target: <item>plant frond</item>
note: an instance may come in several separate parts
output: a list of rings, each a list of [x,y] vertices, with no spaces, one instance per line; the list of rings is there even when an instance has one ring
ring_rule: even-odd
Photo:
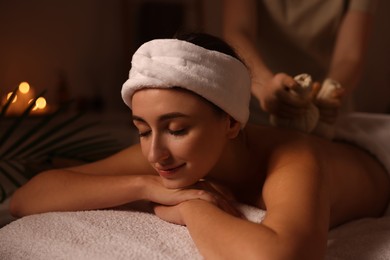
[[[0,203],[3,203],[7,197],[7,194],[4,188],[0,182]]]
[[[17,94],[18,90],[18,87],[12,91],[12,92],[11,96],[10,96],[5,104],[2,108],[0,112],[0,120],[4,117],[9,107]]]
[[[27,180],[31,178],[40,171],[54,168],[53,163],[66,159],[65,163],[73,163],[90,162],[100,159],[116,152],[123,148],[114,139],[110,138],[108,134],[100,133],[96,133],[93,128],[100,122],[82,122],[82,112],[77,114],[64,117],[64,111],[66,111],[71,102],[60,107],[53,113],[47,114],[38,121],[31,127],[24,129],[25,126],[37,99],[45,94],[43,90],[39,95],[34,98],[21,115],[15,117],[13,122],[5,130],[0,133],[0,147],[2,148],[0,154],[0,175],[4,176],[11,187],[6,186],[0,182],[0,201],[4,201],[9,194],[12,194],[13,190],[20,186]],[[18,88],[16,88],[0,111],[0,122],[5,116],[11,104],[17,93]],[[21,134],[15,138],[15,133]],[[11,192],[6,192],[11,188]]]
[[[19,155],[18,158],[25,158],[32,155],[39,150],[48,151],[54,145],[60,142],[63,142],[78,134],[83,131],[96,125],[98,123],[94,122],[91,122],[93,123],[88,123],[82,126],[81,126],[59,135],[55,138],[50,141],[41,143],[32,148],[27,152],[22,155]]]
[[[22,147],[16,152],[13,153],[12,156],[17,157],[21,157],[26,153],[34,149],[36,150],[37,146],[41,145],[52,136],[63,130],[77,120],[83,115],[81,114],[76,114],[70,118],[56,125],[55,125],[48,129],[41,130],[42,133],[37,136],[35,140]],[[8,157],[12,155],[4,155]]]
[[[0,166],[0,173],[4,176],[16,187],[18,187],[22,185],[22,183],[17,180],[12,174],[12,173],[7,170],[2,166]],[[14,169],[15,167],[10,164],[7,161],[7,165]],[[18,172],[20,171],[18,170],[17,170]]]
[[[27,107],[21,115],[17,117],[14,123],[12,124],[1,138],[0,141],[0,146],[2,146],[6,140],[8,140],[12,135],[20,124],[26,119],[35,105],[36,100],[43,95],[46,91],[44,90],[36,97],[33,100]],[[11,97],[10,100],[12,100]]]
[[[7,154],[8,157],[12,157],[14,153],[15,152],[22,147],[24,147],[22,145],[27,142],[30,138],[39,132],[54,119],[61,113],[69,107],[70,103],[68,103],[59,108],[53,113],[51,113],[46,116],[37,124],[31,129],[28,131],[4,151],[0,154],[0,158]]]

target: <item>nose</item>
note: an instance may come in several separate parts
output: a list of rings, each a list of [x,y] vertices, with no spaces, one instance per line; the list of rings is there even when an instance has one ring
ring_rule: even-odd
[[[153,135],[150,142],[149,146],[148,155],[147,155],[149,163],[161,163],[167,160],[170,156],[169,150],[167,148],[162,139],[159,135]]]

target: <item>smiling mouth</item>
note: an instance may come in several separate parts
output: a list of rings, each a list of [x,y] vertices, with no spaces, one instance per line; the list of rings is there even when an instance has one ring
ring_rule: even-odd
[[[156,168],[156,169],[160,176],[165,177],[170,177],[174,174],[181,168],[185,166],[185,162],[184,164],[182,164],[176,167],[164,169],[160,169]]]

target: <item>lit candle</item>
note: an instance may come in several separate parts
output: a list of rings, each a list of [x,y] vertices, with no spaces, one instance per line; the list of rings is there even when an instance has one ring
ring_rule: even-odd
[[[34,108],[32,109],[32,113],[38,114],[42,114],[46,112],[47,112],[47,108],[48,108],[46,100],[44,97],[40,97],[36,100]],[[34,100],[30,100],[30,102],[32,101]]]
[[[17,102],[22,111],[27,108],[29,101],[34,98],[34,94],[35,94],[33,90],[27,82],[21,82],[19,85],[19,90],[18,95],[17,93],[18,98]]]
[[[7,113],[10,114],[22,114],[28,106],[31,101],[35,98],[35,93],[34,91],[27,82],[21,82],[19,85],[17,93],[8,109]],[[40,105],[38,107],[39,109],[43,109],[46,105],[46,100],[42,100],[44,101],[40,101]],[[9,99],[12,93],[8,93],[6,99],[7,100]]]

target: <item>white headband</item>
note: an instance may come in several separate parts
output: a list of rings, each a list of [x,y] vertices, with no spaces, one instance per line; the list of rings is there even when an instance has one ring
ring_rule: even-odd
[[[242,62],[235,58],[217,51],[212,51],[186,41],[174,39],[159,39],[144,43],[134,54],[132,60],[132,67],[129,73],[129,78],[123,85],[121,94],[125,103],[131,108],[132,95],[138,90],[144,88],[161,88],[180,87],[191,91],[205,98],[219,107],[241,123],[242,129],[245,125],[249,116],[250,86],[250,81],[249,72]]]

